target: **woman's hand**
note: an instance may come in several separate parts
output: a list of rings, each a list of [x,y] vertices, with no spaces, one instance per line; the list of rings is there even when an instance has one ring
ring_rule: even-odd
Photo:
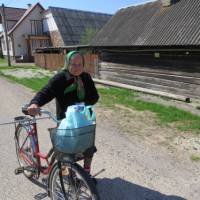
[[[40,107],[36,104],[31,104],[27,109],[29,115],[33,116],[40,115]]]

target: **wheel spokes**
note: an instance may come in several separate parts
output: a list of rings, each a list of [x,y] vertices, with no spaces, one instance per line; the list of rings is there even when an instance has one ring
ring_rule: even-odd
[[[92,199],[90,190],[87,187],[87,186],[81,178],[73,177],[73,183],[72,183],[70,175],[66,175],[62,176],[63,184],[64,184],[64,188],[62,188],[59,176],[59,172],[58,171],[56,179],[53,185],[54,185],[54,188],[52,192],[54,191],[53,196],[54,194],[54,200],[56,199],[59,200],[63,199],[68,200],[90,200]],[[63,193],[63,189],[64,189],[67,196],[66,198]]]

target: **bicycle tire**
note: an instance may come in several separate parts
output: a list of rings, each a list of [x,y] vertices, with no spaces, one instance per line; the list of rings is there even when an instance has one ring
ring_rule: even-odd
[[[52,200],[70,199],[71,200],[85,200],[83,199],[92,200],[98,200],[100,199],[95,185],[93,181],[80,165],[76,163],[65,162],[61,162],[61,167],[59,167],[57,162],[55,165],[54,165],[50,174],[49,181],[49,195]],[[62,175],[62,180],[65,185],[64,187],[68,187],[68,190],[64,189],[64,193],[61,183],[60,176],[59,174],[63,168],[64,167],[71,170],[75,175],[77,180],[79,180],[78,184],[80,184],[79,186],[77,185],[72,184],[72,183],[69,179],[69,174],[67,175]],[[81,187],[83,186],[87,189],[90,196],[85,198],[81,192]],[[85,190],[84,192],[84,196],[86,194]],[[65,192],[66,196],[64,194]],[[74,195],[76,196],[71,196]]]
[[[34,168],[35,164],[37,163],[37,159],[33,156],[33,151],[31,143],[31,136],[29,136],[27,131],[25,127],[23,125],[19,124],[18,124],[16,128],[15,135],[15,143],[16,153],[18,161],[20,167],[27,167]],[[20,152],[20,148],[21,148],[23,143],[25,144],[23,146],[27,145],[25,150],[25,148],[24,147],[22,151],[24,152],[24,153],[33,164],[34,162],[34,165],[32,165],[26,161],[23,157]],[[32,178],[35,174],[34,172],[26,170],[23,170],[24,175],[28,178]],[[27,143],[24,143],[26,139]],[[23,142],[21,142],[22,140]],[[23,137],[25,138],[22,138]]]

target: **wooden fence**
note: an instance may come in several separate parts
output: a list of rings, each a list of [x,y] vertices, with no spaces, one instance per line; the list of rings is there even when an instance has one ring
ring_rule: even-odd
[[[41,53],[37,53],[34,55],[35,59],[35,63],[36,65],[48,70],[53,71],[58,69],[62,67],[63,67],[64,63],[64,55],[62,54],[53,54]]]
[[[64,65],[64,59],[65,55],[64,54],[48,53],[37,53],[34,55],[35,59],[35,64],[45,69],[47,69],[51,71],[57,70],[63,67]],[[85,64],[85,68],[84,70],[89,73],[93,76],[95,76],[95,74],[98,68],[98,56],[95,54],[85,54],[84,56]]]

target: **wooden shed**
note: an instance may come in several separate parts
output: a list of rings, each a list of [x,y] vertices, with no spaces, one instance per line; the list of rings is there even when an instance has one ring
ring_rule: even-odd
[[[98,69],[98,56],[91,47],[90,47],[86,45],[81,45],[83,46],[68,46],[56,48],[54,47],[44,48],[40,48],[36,49],[36,51],[34,55],[35,59],[35,64],[45,69],[51,70],[52,71],[61,69],[64,65],[64,59],[67,53],[72,50],[78,50],[84,55],[85,67],[85,71],[89,73],[90,73],[94,78],[95,74],[99,74],[96,72]]]
[[[100,54],[99,73],[99,78],[146,88],[178,94],[186,95],[192,97],[200,97],[200,22],[200,1],[196,0],[175,0],[171,1],[161,0],[125,8],[119,10],[100,31],[92,42],[91,45],[98,50]]]

